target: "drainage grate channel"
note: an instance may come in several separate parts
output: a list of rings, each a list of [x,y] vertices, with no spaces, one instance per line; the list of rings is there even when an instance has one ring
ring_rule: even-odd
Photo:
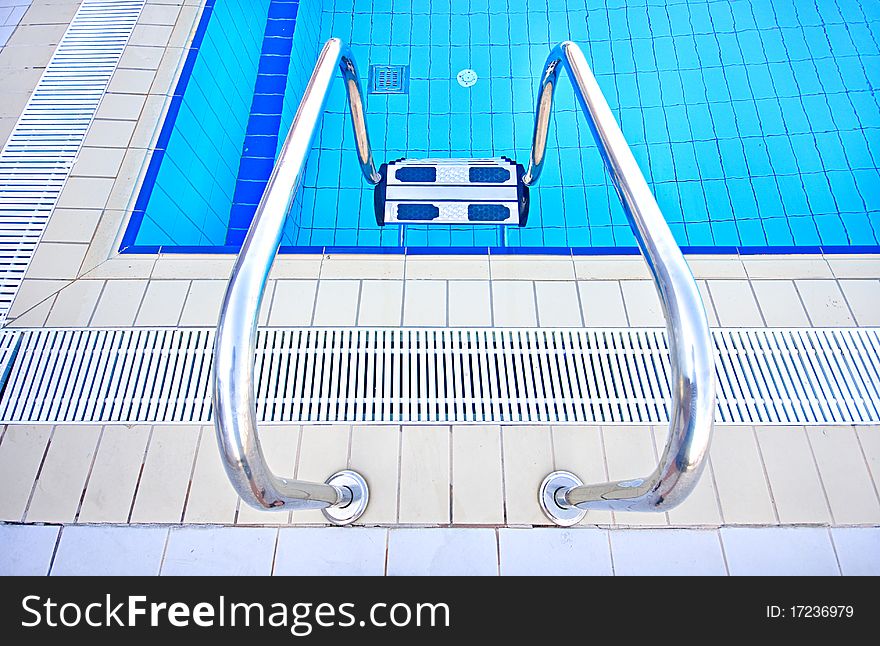
[[[75,160],[109,82],[144,5],[144,0],[83,0],[33,93],[0,155],[0,324],[4,320]]]
[[[408,93],[409,78],[409,67],[405,65],[373,65],[370,67],[368,84],[370,94],[404,94]]]
[[[665,333],[658,329],[345,329],[265,329],[258,331],[255,375],[258,419],[265,423],[589,423],[666,424],[670,364]],[[0,423],[209,423],[213,329],[29,330],[21,332],[21,344],[0,401]],[[733,424],[827,424],[880,423],[880,329],[715,330],[719,384],[717,422]]]

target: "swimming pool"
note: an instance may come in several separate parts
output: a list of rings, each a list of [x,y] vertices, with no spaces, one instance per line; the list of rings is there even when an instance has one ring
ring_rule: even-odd
[[[125,252],[235,252],[240,245],[321,45],[334,35],[351,43],[365,85],[370,65],[407,65],[407,94],[366,94],[367,120],[377,162],[407,157],[511,157],[526,164],[533,123],[537,78],[552,44],[571,38],[582,47],[675,236],[687,252],[880,252],[880,3],[850,1],[744,0],[435,0],[429,3],[412,0],[208,0],[120,247]],[[559,89],[542,183],[533,188],[528,226],[510,228],[503,242],[495,227],[407,226],[402,245],[398,228],[375,225],[372,188],[362,181],[341,82],[336,84],[285,229],[281,252],[354,251],[510,252],[615,253],[635,251],[635,241],[569,86]],[[458,73],[474,69],[477,83],[458,83]]]

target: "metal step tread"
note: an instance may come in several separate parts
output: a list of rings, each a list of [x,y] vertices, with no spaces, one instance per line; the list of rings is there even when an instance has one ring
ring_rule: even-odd
[[[402,159],[382,165],[379,172],[382,178],[375,190],[375,211],[377,225],[510,225],[525,226],[528,215],[528,189],[522,182],[524,171],[523,166],[506,157],[465,159],[461,158]]]

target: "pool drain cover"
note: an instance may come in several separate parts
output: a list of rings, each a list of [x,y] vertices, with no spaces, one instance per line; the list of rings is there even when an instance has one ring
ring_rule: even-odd
[[[471,87],[476,84],[478,77],[476,72],[471,69],[462,69],[457,75],[457,80],[460,86],[467,88]]]
[[[370,67],[369,84],[369,92],[372,94],[406,94],[408,90],[409,71],[408,66],[402,65],[374,65]]]

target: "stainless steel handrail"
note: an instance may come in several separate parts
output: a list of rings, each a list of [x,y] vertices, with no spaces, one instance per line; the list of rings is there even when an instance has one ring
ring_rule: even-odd
[[[715,402],[715,374],[712,342],[700,293],[681,251],[673,236],[580,48],[574,42],[564,42],[553,50],[547,60],[539,87],[533,143],[525,183],[530,186],[537,182],[544,164],[554,95],[560,71],[566,70],[652,275],[666,316],[671,364],[671,400],[668,438],[657,468],[646,478],[586,485],[570,472],[554,472],[546,478],[539,491],[539,500],[545,512],[555,523],[568,525],[578,523],[589,509],[644,511],[665,511],[681,503],[696,486],[704,465],[713,429]]]
[[[341,524],[353,522],[362,514],[368,502],[369,492],[366,481],[356,472],[347,470],[334,474],[324,484],[299,481],[276,476],[268,467],[260,443],[256,420],[254,365],[257,322],[268,276],[281,241],[283,226],[300,181],[336,71],[340,70],[346,86],[361,169],[368,182],[375,184],[381,179],[374,165],[364,114],[363,97],[356,66],[349,47],[337,39],[331,39],[323,47],[234,267],[221,310],[214,349],[213,398],[214,422],[225,469],[233,486],[244,501],[260,510],[321,509],[331,522]]]

